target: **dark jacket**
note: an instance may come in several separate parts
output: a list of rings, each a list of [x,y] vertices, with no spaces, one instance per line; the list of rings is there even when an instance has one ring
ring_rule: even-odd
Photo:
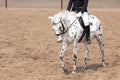
[[[82,13],[86,11],[87,12],[88,1],[90,0],[69,0],[69,2],[67,8],[68,11],[72,11],[70,10],[74,11],[78,13],[80,10]]]

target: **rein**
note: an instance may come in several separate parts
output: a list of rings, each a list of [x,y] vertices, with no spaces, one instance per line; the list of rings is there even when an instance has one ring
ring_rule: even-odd
[[[75,19],[72,23],[67,29],[69,29],[77,19]]]
[[[72,23],[67,29],[65,32],[65,27],[62,21],[60,21],[61,24],[63,28],[63,32],[57,35],[58,36],[59,36],[66,33],[68,30],[74,23],[77,19],[75,19]],[[82,35],[81,36],[78,41],[79,42],[82,40],[85,35],[85,31],[83,31]],[[85,23],[81,22],[80,23],[84,30],[84,25],[84,24]],[[82,18],[78,19],[80,20]],[[81,21],[82,21],[83,20],[81,20]]]
[[[76,18],[72,23],[67,29],[66,31],[65,28],[65,27],[62,21],[60,21],[61,24],[63,28],[63,31],[59,34],[55,34],[58,36],[59,36],[66,33],[68,30],[73,24],[76,20]]]
[[[72,22],[73,23],[69,25],[71,26],[67,27],[67,30],[66,30],[64,25],[62,21],[62,19],[60,22],[63,28],[63,31],[60,33],[55,35],[58,36],[59,36],[66,33],[67,32],[70,27],[71,29],[71,27],[77,19],[76,19]],[[82,40],[85,34],[85,32],[84,30],[82,34],[78,41],[79,42]],[[82,24],[81,26],[83,26]],[[82,28],[84,29],[84,27]],[[81,24],[81,23],[80,22],[80,24]]]

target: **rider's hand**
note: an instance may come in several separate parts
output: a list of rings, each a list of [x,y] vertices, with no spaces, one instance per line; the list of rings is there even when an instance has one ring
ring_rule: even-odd
[[[78,18],[83,14],[80,12],[76,14],[77,19]]]

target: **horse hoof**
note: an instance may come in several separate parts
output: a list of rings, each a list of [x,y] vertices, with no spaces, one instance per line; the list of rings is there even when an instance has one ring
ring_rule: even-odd
[[[63,67],[63,71],[66,73],[68,73],[68,70],[64,68]]]
[[[105,66],[106,65],[104,61],[102,64],[102,66]]]
[[[107,65],[105,64],[105,60],[102,60],[102,66],[103,66]]]
[[[87,69],[87,65],[84,65],[83,68],[85,71]]]
[[[73,74],[76,73],[76,70],[73,70],[72,72]]]
[[[76,66],[72,71],[72,73],[77,73]]]

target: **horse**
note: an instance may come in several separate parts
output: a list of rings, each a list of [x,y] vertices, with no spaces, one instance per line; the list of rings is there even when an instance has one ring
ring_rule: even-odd
[[[81,17],[81,12],[77,14],[73,12],[65,11],[64,12],[60,12],[58,13],[53,16],[49,16],[49,18],[51,21],[52,27],[55,32],[58,43],[59,42],[63,41],[62,42],[62,48],[59,54],[59,56],[61,60],[62,63],[61,64],[64,71],[67,72],[66,66],[63,58],[67,47],[68,47],[69,44],[72,44],[73,46],[73,63],[74,61],[72,72],[76,72],[76,68],[77,68],[76,64],[77,56],[76,57],[77,53],[77,46],[79,42],[82,43],[84,43],[85,58],[84,59],[84,68],[85,70],[88,64],[88,45],[89,45],[86,40],[86,38],[87,37],[83,36],[85,29],[84,29],[79,21],[80,15]],[[104,52],[104,42],[102,37],[103,35],[103,31],[102,26],[100,21],[96,16],[89,14],[89,18],[90,32],[90,38],[92,42],[92,38],[93,40],[95,37],[98,42],[100,47],[102,58],[102,63],[103,67],[105,65]]]

